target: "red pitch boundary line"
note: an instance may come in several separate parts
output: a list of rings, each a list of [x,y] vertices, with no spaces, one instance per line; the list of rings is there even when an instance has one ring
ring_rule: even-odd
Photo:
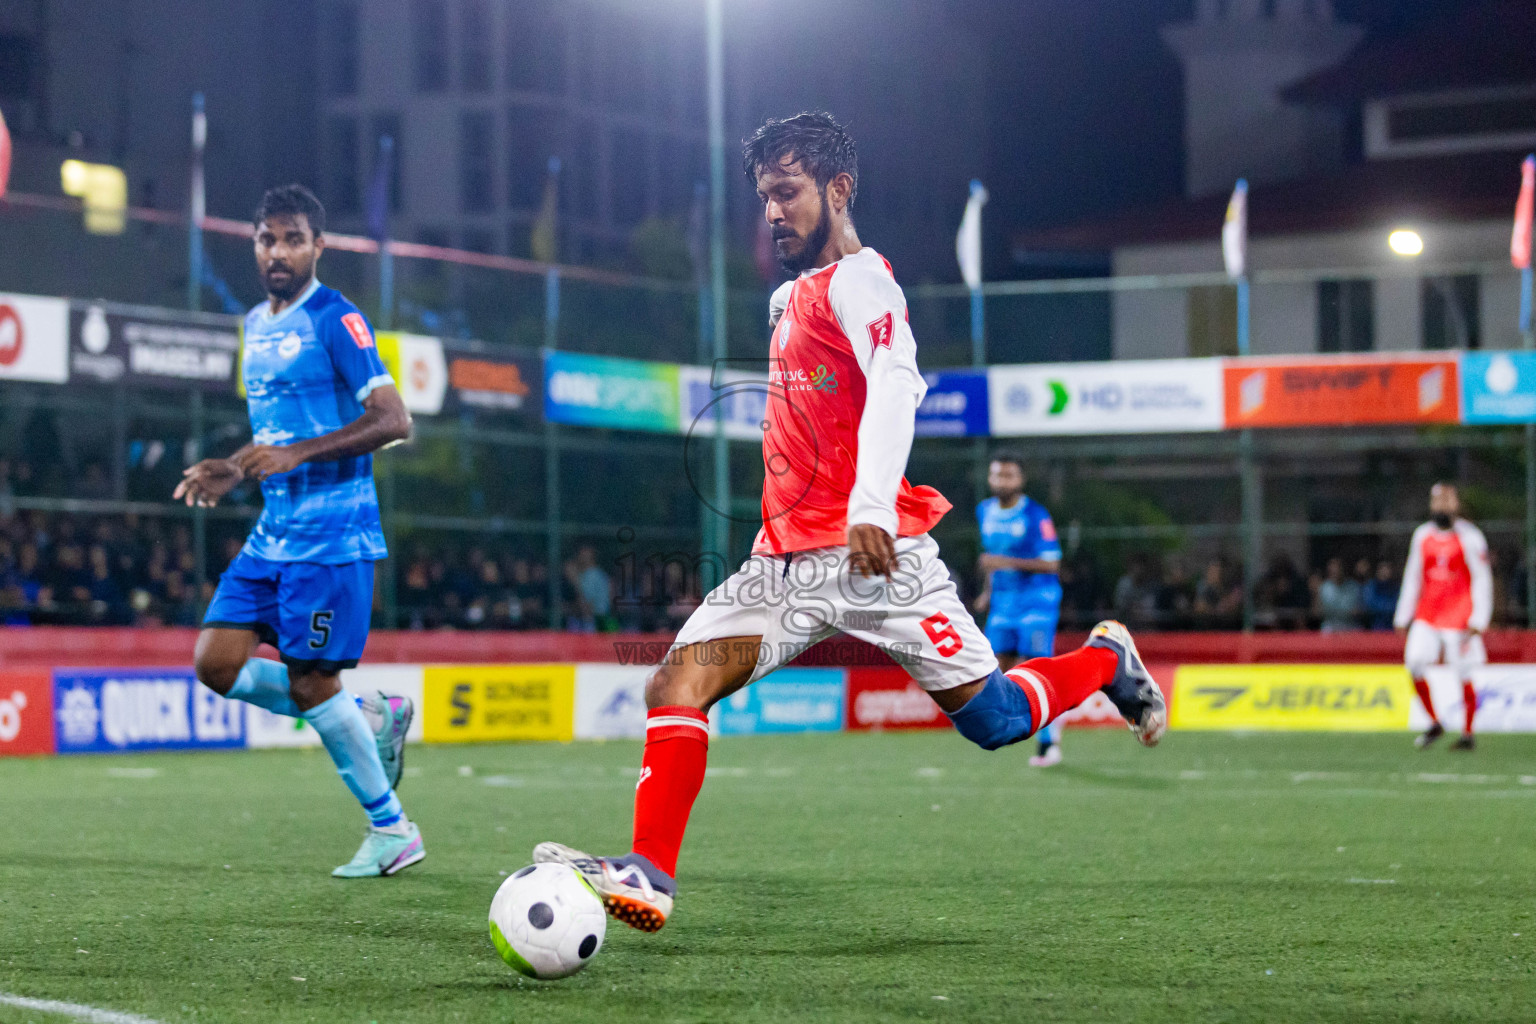
[[[691,283],[649,278],[579,266],[565,265],[390,239],[388,251],[397,257],[433,260],[514,273],[543,276],[554,270],[563,279],[579,280],[616,286],[675,292],[692,292],[696,287]],[[83,207],[79,199],[12,192],[0,198],[0,210],[9,205],[61,212],[80,213]],[[378,254],[380,243],[369,237],[327,232],[325,239],[327,247],[362,254]],[[124,213],[130,220],[169,225],[187,225],[189,216],[179,212],[129,206]],[[248,222],[206,215],[201,223],[205,232],[248,238],[253,228]]]

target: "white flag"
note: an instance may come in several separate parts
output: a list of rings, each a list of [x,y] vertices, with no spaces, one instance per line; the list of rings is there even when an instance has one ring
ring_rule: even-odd
[[[978,289],[982,282],[981,210],[988,200],[988,193],[980,181],[973,179],[970,185],[970,194],[956,240],[956,252],[963,279],[970,289]]]
[[[1226,273],[1233,280],[1246,276],[1248,239],[1247,219],[1247,202],[1248,186],[1245,179],[1240,179],[1237,183],[1228,205],[1222,233],[1222,246]]]

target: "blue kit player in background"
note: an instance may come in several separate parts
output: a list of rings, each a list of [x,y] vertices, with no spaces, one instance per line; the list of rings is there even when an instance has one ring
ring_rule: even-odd
[[[332,874],[347,878],[391,875],[425,857],[419,828],[406,817],[394,789],[400,778],[405,735],[414,711],[407,699],[379,694],[360,700],[342,689],[338,673],[357,664],[368,635],[376,562],[387,556],[372,473],[371,452],[410,436],[411,418],[379,356],[370,326],[352,303],[315,279],[315,265],[324,248],[324,208],[308,189],[295,185],[268,190],[254,216],[256,261],[268,298],[245,318],[243,372],[254,439],[227,459],[204,459],[186,470],[174,494],[191,505],[212,506],[245,478],[260,481],[265,509],[240,553],[222,575],[196,644],[195,665],[199,681],[220,694],[310,722],[369,819],[369,830],[355,857]],[[251,657],[262,641],[278,649],[281,663]]]
[[[1023,659],[1052,656],[1062,597],[1058,574],[1062,550],[1048,510],[1024,494],[1025,477],[1019,456],[998,452],[989,462],[988,483],[992,496],[977,506],[983,553],[978,561],[984,584],[974,604],[976,612],[987,614],[985,632],[1005,672]],[[1047,767],[1061,762],[1060,740],[1061,722],[1057,720],[1038,732],[1039,753],[1029,759],[1032,766]]]

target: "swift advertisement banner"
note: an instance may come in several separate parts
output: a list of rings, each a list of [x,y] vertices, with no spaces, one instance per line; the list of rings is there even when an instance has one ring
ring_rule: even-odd
[[[988,369],[987,384],[991,431],[994,436],[1073,435],[1220,431],[1223,427],[1222,361],[1218,359],[1171,359],[1163,360],[999,366]]]
[[[1364,357],[1230,360],[1225,367],[1225,418],[1227,428],[1456,423],[1461,415],[1456,357],[1393,357]]]

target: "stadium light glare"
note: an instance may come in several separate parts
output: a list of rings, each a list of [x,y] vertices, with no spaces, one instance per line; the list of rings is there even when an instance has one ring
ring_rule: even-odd
[[[83,201],[86,231],[96,234],[121,234],[125,228],[128,193],[126,175],[122,169],[112,165],[91,163],[69,158],[61,163],[60,170],[62,192],[79,198]]]
[[[1405,258],[1411,258],[1419,256],[1424,251],[1424,242],[1422,236],[1415,230],[1404,228],[1399,228],[1391,232],[1388,237],[1388,246],[1396,254]]]

